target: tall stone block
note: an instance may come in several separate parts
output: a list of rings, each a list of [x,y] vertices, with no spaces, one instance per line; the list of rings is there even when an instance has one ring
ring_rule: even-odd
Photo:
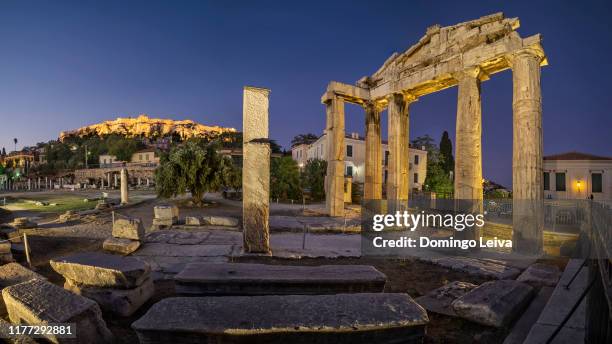
[[[460,73],[455,76],[458,80],[458,100],[456,130],[455,172],[454,187],[457,211],[469,213],[482,213],[483,188],[482,183],[481,120],[481,104],[480,81],[483,76],[480,68],[473,68]],[[480,235],[478,227],[474,226],[456,234],[463,239],[478,239]]]
[[[128,176],[127,169],[123,168],[120,173],[121,179],[121,204],[126,204],[129,202],[128,193]]]
[[[268,137],[268,124],[269,96],[270,90],[256,87],[245,87],[243,97],[243,171],[242,175],[243,193],[243,230],[244,248],[246,252],[255,253],[270,253],[269,240],[270,158],[271,152]]]
[[[409,111],[409,104],[416,99],[412,96],[407,96],[400,94],[393,94],[388,97],[388,145],[389,149],[387,187],[388,212],[390,213],[407,208],[409,189]]]
[[[364,104],[365,112],[365,120],[366,134],[365,140],[366,150],[364,196],[364,200],[380,200],[382,197],[382,156],[381,130],[380,123],[380,109],[374,102],[368,102]]]
[[[345,125],[344,102],[340,99],[335,97],[326,102],[326,134],[327,138],[326,147],[327,172],[325,181],[326,197],[326,206],[329,216],[344,216],[344,185],[345,165],[344,161],[345,157]]]
[[[543,161],[542,114],[540,76],[540,65],[543,58],[542,52],[527,49],[514,55],[511,59],[513,75],[513,249],[518,252],[529,254],[538,254],[542,252],[543,244]]]

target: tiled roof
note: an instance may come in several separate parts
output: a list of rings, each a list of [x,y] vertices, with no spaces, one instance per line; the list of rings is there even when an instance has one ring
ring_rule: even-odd
[[[569,152],[558,154],[546,156],[545,155],[544,160],[612,160],[612,157],[607,157],[594,155],[585,153],[578,152],[572,151],[574,152]]]

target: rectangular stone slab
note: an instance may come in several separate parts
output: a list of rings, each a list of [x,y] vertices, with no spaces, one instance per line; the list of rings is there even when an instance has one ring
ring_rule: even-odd
[[[50,333],[46,338],[53,343],[107,343],[112,342],[112,335],[102,318],[101,311],[97,303],[89,299],[72,293],[49,282],[37,279],[28,281],[5,288],[1,293],[6,304],[10,320],[13,324],[43,325],[55,323],[75,323],[76,331],[79,340],[56,337]]]
[[[167,298],[153,305],[144,316],[132,324],[132,328],[136,331],[141,343],[287,343],[297,344],[306,343],[330,344],[357,343],[421,343],[425,333],[425,328],[429,320],[426,311],[416,303],[407,294],[385,293],[365,293],[361,294],[315,295],[201,297],[185,297]]]
[[[0,289],[13,285],[34,279],[46,280],[46,278],[28,269],[17,263],[13,262],[0,266]],[[4,301],[0,297],[0,315],[6,315],[6,307]]]
[[[175,277],[176,291],[180,294],[221,295],[275,295],[308,294],[353,293],[362,292],[382,292],[386,281],[386,276],[371,266],[361,265],[296,266],[237,263],[190,263]]]
[[[50,261],[51,267],[65,278],[77,283],[90,286],[120,288],[127,289],[134,288],[142,284],[145,279],[149,277],[150,273],[150,266],[146,263],[132,257],[126,257],[109,254],[89,252],[79,253]]]

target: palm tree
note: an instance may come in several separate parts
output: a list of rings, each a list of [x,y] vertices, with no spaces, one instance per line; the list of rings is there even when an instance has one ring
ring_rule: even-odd
[[[16,146],[17,148],[18,139],[16,138],[13,139],[15,146],[15,151],[17,151],[17,149]]]

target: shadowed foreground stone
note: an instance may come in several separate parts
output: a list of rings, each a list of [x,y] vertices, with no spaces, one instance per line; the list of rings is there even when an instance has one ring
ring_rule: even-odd
[[[90,286],[130,289],[141,285],[145,279],[149,277],[150,271],[150,265],[135,258],[101,253],[86,252],[76,254],[55,260],[50,261],[51,267],[65,278],[77,283]]]
[[[262,296],[249,297],[245,296],[219,297],[181,297],[164,299],[156,304],[141,318],[132,324],[132,328],[136,331],[141,343],[276,343],[281,344],[322,343],[421,343],[424,336],[426,325],[429,321],[426,311],[412,300],[408,294],[367,293],[363,294]]]
[[[11,328],[12,324],[3,319],[0,318],[0,337],[4,339],[4,342],[14,344],[37,344],[37,342],[32,338],[26,335],[11,335]]]
[[[175,277],[176,291],[180,294],[218,295],[280,295],[303,294],[356,293],[363,292],[382,292],[386,281],[386,276],[371,266],[361,265],[294,266],[236,263],[190,263]]]
[[[477,287],[476,285],[468,282],[454,281],[434,290],[423,296],[416,298],[415,301],[429,311],[450,316],[457,316],[451,305],[453,301]]]
[[[96,301],[103,310],[117,314],[121,316],[128,316],[132,314],[150,298],[154,295],[155,289],[151,278],[147,278],[142,285],[132,289],[101,288],[78,285],[73,282],[66,280],[64,288],[74,293]]]
[[[487,282],[474,289],[456,300],[452,303],[452,307],[458,316],[484,325],[500,327],[507,325],[523,311],[528,305],[534,293],[534,288],[526,284],[512,280],[495,281]]]
[[[523,282],[528,284],[534,287],[539,288],[545,286],[554,287],[559,280],[560,276],[560,272],[558,266],[537,263],[528,267],[517,279],[517,281]]]
[[[110,252],[119,254],[124,255],[128,255],[136,251],[140,246],[140,241],[122,238],[111,237],[106,239],[103,243],[103,249]]]
[[[17,263],[9,263],[4,265],[0,266],[0,289],[13,285],[34,279],[46,280],[46,278],[28,269]],[[0,315],[6,315],[6,308],[3,300],[0,298]]]
[[[77,338],[58,338],[51,333],[46,338],[53,343],[112,343],[112,335],[102,318],[100,309],[97,303],[84,297],[74,294],[46,281],[34,279],[29,281],[5,288],[2,292],[3,297],[6,304],[10,320],[13,324],[44,325],[54,323],[74,323],[76,327]]]

